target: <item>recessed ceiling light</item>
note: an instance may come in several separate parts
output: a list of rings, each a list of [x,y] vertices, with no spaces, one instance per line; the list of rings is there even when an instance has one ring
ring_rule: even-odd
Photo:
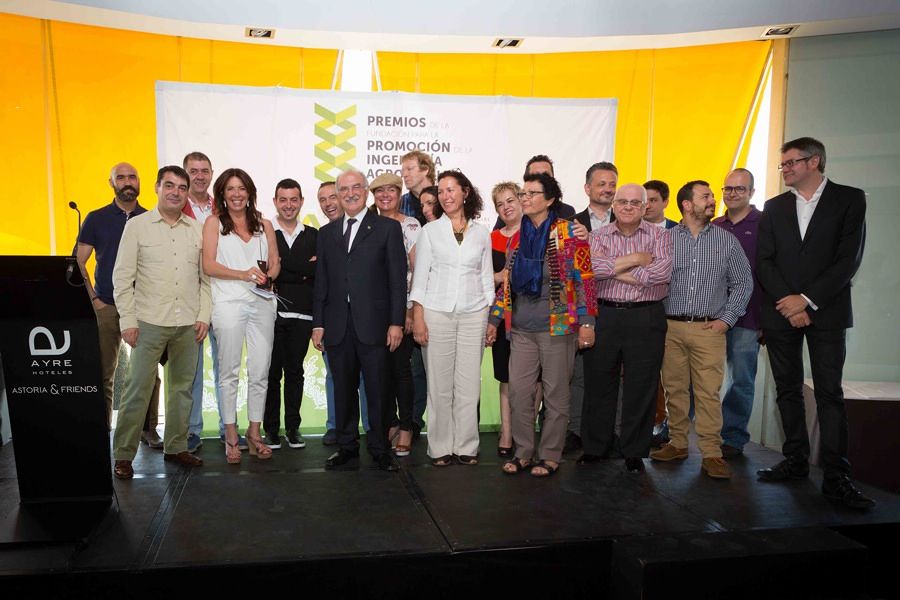
[[[522,38],[498,38],[493,42],[492,46],[498,48],[517,48],[523,43],[524,39]]]
[[[765,38],[774,37],[786,37],[791,35],[798,29],[798,25],[780,25],[767,28],[761,37]]]
[[[245,37],[270,39],[274,38],[275,33],[275,29],[263,28],[256,28],[247,27],[245,30]]]

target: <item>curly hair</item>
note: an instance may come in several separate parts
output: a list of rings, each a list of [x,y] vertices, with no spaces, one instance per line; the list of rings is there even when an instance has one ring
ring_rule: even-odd
[[[460,187],[464,194],[463,212],[466,220],[476,219],[479,217],[483,208],[483,201],[478,190],[464,173],[457,169],[440,172],[438,178],[438,182],[447,177],[452,177]],[[438,219],[444,214],[443,208],[439,201],[434,207],[433,212]]]

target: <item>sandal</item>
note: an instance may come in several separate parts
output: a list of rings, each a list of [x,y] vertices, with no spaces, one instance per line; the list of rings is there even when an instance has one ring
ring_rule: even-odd
[[[497,453],[499,457],[503,458],[507,458],[513,455],[513,446],[505,447],[498,445],[497,449]]]
[[[556,473],[559,469],[559,465],[552,466],[547,462],[542,460],[532,466],[530,470],[530,474],[535,477],[549,477]],[[545,469],[546,473],[539,473],[534,470],[538,468]]]
[[[503,464],[502,471],[508,475],[516,475],[528,470],[533,466],[532,462],[529,460],[524,461],[517,457]]]
[[[257,457],[258,460],[269,460],[272,456],[272,449],[264,443],[262,439],[258,435],[254,437],[247,431],[244,437],[247,439],[249,448],[249,454]]]
[[[451,455],[446,455],[439,457],[431,459],[431,464],[436,467],[444,467],[448,466],[452,464],[452,459]]]
[[[463,465],[478,465],[478,460],[477,456],[462,455],[458,455],[456,458],[459,463]]]

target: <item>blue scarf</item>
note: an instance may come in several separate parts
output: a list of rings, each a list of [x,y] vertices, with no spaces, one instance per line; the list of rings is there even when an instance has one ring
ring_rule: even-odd
[[[534,297],[540,297],[542,286],[543,264],[551,225],[556,222],[556,213],[550,210],[546,219],[539,227],[535,227],[529,217],[523,216],[520,231],[519,248],[512,268],[511,279],[511,288],[513,293]]]

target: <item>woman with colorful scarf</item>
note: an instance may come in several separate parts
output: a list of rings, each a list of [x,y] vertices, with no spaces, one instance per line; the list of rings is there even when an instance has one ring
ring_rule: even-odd
[[[491,311],[486,336],[487,343],[491,344],[496,340],[498,324],[504,319],[511,343],[509,374],[513,440],[516,448],[515,457],[502,466],[506,474],[517,474],[527,470],[534,476],[545,477],[554,474],[559,467],[569,416],[569,386],[576,349],[590,347],[594,342],[594,320],[597,310],[595,289],[588,242],[575,237],[573,223],[557,218],[557,210],[561,203],[562,193],[556,180],[547,173],[526,175],[523,193],[519,194],[524,215],[519,232],[510,240],[504,283],[499,289]],[[542,381],[545,411],[539,447],[535,453],[534,421],[536,416],[533,398],[539,375]]]

